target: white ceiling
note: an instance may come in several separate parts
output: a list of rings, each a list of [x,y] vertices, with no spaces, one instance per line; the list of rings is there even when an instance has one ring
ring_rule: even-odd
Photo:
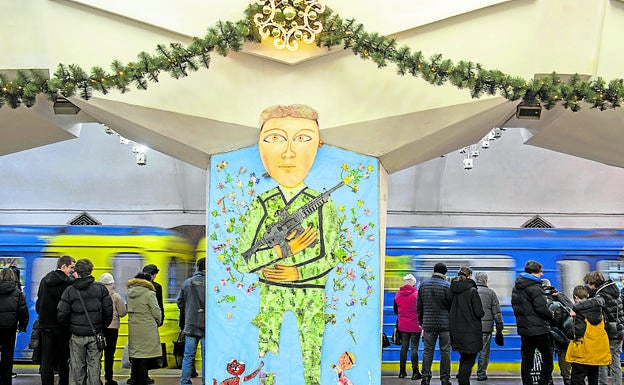
[[[392,173],[479,141],[495,126],[525,126],[536,134],[526,143],[622,167],[622,111],[599,112],[586,106],[577,114],[559,107],[543,112],[541,121],[510,120],[518,104],[493,96],[476,99],[450,85],[433,86],[418,78],[397,75],[393,65],[381,69],[337,46],[331,50],[309,47],[294,52],[276,50],[270,43],[246,44],[242,51],[223,57],[213,52],[210,66],[177,81],[162,73],[158,83],[151,83],[146,91],[133,89],[126,93],[95,94],[87,101],[75,96],[69,99],[83,110],[73,117],[53,115],[51,103],[40,96],[34,109],[1,107],[0,112],[0,156],[79,136],[79,122],[99,121],[128,138],[205,169],[212,154],[251,145],[256,142],[258,113],[266,106],[281,103],[306,103],[318,109],[325,143],[378,157],[386,169]],[[441,3],[361,0],[355,1],[331,1],[325,3],[344,19],[353,18],[364,25],[366,31],[392,35],[401,44],[428,57],[439,52],[455,62],[466,59],[528,79],[536,73],[582,73],[609,79],[621,76],[624,60],[619,39],[624,31],[624,8],[620,2],[572,0],[449,0]],[[2,36],[13,36],[0,42],[0,69],[47,68],[53,73],[58,63],[77,64],[87,71],[95,65],[107,69],[113,60],[132,61],[140,51],[154,52],[156,44],[178,41],[187,44],[220,21],[242,19],[247,0],[200,1],[136,0],[35,0],[19,6],[2,2],[0,9],[7,22],[0,25]],[[12,34],[18,27],[27,34]]]

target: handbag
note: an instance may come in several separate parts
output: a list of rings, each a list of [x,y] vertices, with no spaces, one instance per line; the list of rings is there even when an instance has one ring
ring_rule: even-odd
[[[389,339],[387,335],[383,332],[381,334],[381,338],[382,348],[386,348],[390,346],[391,344]]]
[[[398,319],[397,322],[395,325],[392,336],[392,340],[393,344],[397,345],[401,345],[402,343],[401,338],[401,334],[398,328]]]
[[[181,330],[178,336],[177,340],[173,340],[173,355],[175,360],[176,368],[181,368],[184,354],[185,344],[185,336],[183,331]]]
[[[89,316],[86,306],[82,297],[79,290],[76,289],[79,299],[82,305],[87,319],[94,336],[95,336],[95,340],[98,350],[103,351],[106,347],[106,341],[105,337],[101,331],[97,332],[96,331],[92,322]]]
[[[152,369],[167,368],[168,366],[167,356],[166,345],[165,343],[161,343],[161,356],[150,359],[148,366],[149,369]]]
[[[502,331],[497,331],[495,335],[495,339],[494,339],[497,346],[504,346],[504,337]]]

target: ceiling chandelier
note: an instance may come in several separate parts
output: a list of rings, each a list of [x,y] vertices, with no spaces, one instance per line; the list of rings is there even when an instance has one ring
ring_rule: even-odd
[[[299,45],[299,41],[309,44],[314,42],[317,35],[324,29],[319,17],[325,10],[325,5],[316,0],[256,0],[256,3],[262,6],[262,12],[256,13],[253,18],[255,24],[262,38],[272,37],[275,47],[279,49],[286,48],[290,50],[296,50]]]

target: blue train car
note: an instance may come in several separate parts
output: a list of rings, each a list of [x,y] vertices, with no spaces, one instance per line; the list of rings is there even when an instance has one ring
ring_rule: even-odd
[[[505,326],[505,344],[502,348],[492,344],[490,369],[517,370],[520,359],[520,339],[516,332],[515,318],[511,306],[511,294],[515,279],[522,270],[527,260],[537,260],[544,266],[544,276],[559,290],[570,298],[573,287],[582,283],[583,276],[589,271],[598,270],[621,285],[624,278],[624,230],[614,229],[511,229],[486,228],[387,228],[384,306],[383,311],[383,331],[391,336],[397,316],[393,313],[393,301],[395,293],[402,284],[402,277],[409,272],[416,277],[419,283],[431,276],[434,264],[440,261],[447,263],[449,279],[457,274],[459,266],[470,266],[474,272],[482,271],[489,275],[489,286],[497,293],[502,309]],[[394,345],[383,350],[382,368],[396,370],[399,359],[399,346]],[[452,360],[457,363],[459,355],[453,351]],[[438,351],[433,360],[439,360]],[[422,360],[422,343],[419,356]]]
[[[32,325],[36,317],[35,305],[40,281],[49,272],[55,269],[57,258],[63,255],[72,255],[75,259],[88,258],[94,263],[93,275],[97,280],[103,272],[111,273],[116,281],[116,291],[125,297],[126,289],[126,282],[146,265],[152,263],[160,267],[160,272],[156,279],[163,287],[165,314],[165,324],[159,329],[162,342],[167,342],[167,351],[172,353],[173,343],[178,334],[178,310],[175,301],[182,283],[191,273],[195,255],[194,247],[189,239],[173,231],[154,227],[140,226],[0,226],[0,269],[14,265],[20,270],[21,285],[25,294],[30,316],[28,333],[18,333],[14,355],[16,362],[29,363],[33,353],[28,347]],[[121,324],[116,356],[119,361],[127,339],[127,318],[123,318]],[[172,356],[170,363],[176,363]]]

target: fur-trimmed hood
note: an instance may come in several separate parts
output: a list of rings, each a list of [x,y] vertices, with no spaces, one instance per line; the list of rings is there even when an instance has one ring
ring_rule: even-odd
[[[144,279],[138,278],[133,278],[128,281],[127,286],[128,290],[126,295],[132,298],[136,298],[142,295],[147,291],[151,291],[155,292],[154,285],[149,281]]]

